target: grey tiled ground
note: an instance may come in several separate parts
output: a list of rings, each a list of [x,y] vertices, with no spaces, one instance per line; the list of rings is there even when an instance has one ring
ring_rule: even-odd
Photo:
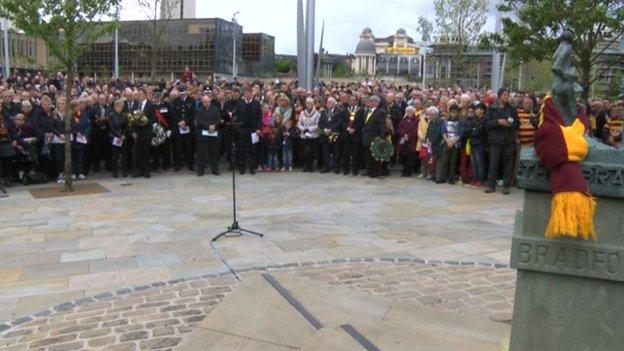
[[[147,180],[100,180],[101,184],[112,191],[104,194],[36,200],[23,188],[11,189],[11,196],[0,201],[0,321],[10,320],[66,301],[107,291],[181,277],[193,277],[227,270],[208,246],[211,238],[231,223],[230,178],[227,174],[217,178],[167,174]],[[385,256],[412,256],[434,260],[458,260],[507,264],[514,216],[521,205],[521,193],[517,190],[510,198],[499,194],[489,195],[462,186],[436,185],[422,180],[393,177],[382,181],[359,177],[313,174],[272,174],[239,177],[239,218],[243,226],[267,233],[264,239],[253,237],[227,238],[217,243],[217,247],[233,266],[239,267],[342,258]]]
[[[8,324],[0,324],[0,351],[47,350],[169,350],[178,343],[223,300],[227,298],[241,286],[230,274],[192,279],[172,281],[101,294],[91,298],[78,299]],[[336,262],[295,264],[274,269],[259,268],[240,273],[243,283],[258,277],[259,273],[266,271],[280,277],[285,275],[311,279],[312,282],[345,287],[352,291],[370,295],[370,299],[404,300],[415,306],[427,305],[444,311],[486,320],[509,321],[511,316],[515,274],[513,270],[488,266],[425,263],[403,259],[391,260],[386,258],[375,260],[357,260]],[[348,298],[352,295],[334,296],[337,300]],[[268,304],[266,300],[261,300],[258,305]]]

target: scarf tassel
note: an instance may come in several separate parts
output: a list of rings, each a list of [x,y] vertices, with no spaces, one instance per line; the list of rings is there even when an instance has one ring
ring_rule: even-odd
[[[554,195],[551,204],[551,215],[549,224],[546,233],[546,238],[555,238],[564,236],[575,238],[579,237],[586,241],[590,239],[596,240],[596,232],[594,222],[594,217],[596,206],[596,200],[592,196],[579,192],[559,192]]]

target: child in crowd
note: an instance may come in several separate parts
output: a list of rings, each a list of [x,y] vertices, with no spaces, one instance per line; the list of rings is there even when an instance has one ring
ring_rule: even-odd
[[[485,130],[485,118],[484,118],[487,108],[485,104],[479,102],[474,105],[475,115],[474,119],[467,124],[465,132],[468,138],[470,145],[470,155],[471,165],[473,169],[474,177],[471,185],[475,187],[481,187],[482,183],[484,182],[486,173],[485,154],[486,131]]]
[[[259,146],[259,158],[261,165],[262,170],[267,171],[271,170],[268,164],[268,144],[272,135],[273,117],[270,106],[267,102],[262,105],[262,117],[260,129],[260,136],[261,142]]]
[[[267,170],[275,172],[279,170],[278,155],[281,148],[281,137],[280,133],[281,123],[281,118],[275,117],[273,123],[272,127],[271,125],[270,133],[266,140],[267,164]]]
[[[287,171],[291,172],[293,169],[293,143],[297,136],[297,132],[292,120],[293,119],[287,119],[284,123],[280,130],[281,137],[282,151],[282,171]]]
[[[460,149],[461,149],[461,136],[462,134],[461,125],[459,121],[459,106],[455,104],[449,106],[449,114],[447,119],[442,124],[442,151],[436,167],[436,183],[440,184],[448,181],[449,185],[455,183],[456,168]]]

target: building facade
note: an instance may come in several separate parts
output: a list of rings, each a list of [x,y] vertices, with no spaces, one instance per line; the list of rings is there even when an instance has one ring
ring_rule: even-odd
[[[161,19],[194,19],[196,16],[196,0],[161,0]]]
[[[243,64],[240,71],[244,75],[251,75],[261,77],[271,76],[274,72],[275,60],[275,39],[274,37],[264,33],[244,33],[242,37],[242,60]]]
[[[373,76],[408,76],[421,77],[423,68],[422,65],[426,48],[418,45],[402,28],[398,29],[394,35],[382,38],[376,38],[370,28],[365,28],[362,32],[355,51],[355,58],[352,63],[352,69],[355,73]]]
[[[26,35],[15,30],[9,26],[8,34],[9,54],[10,66],[11,70],[15,69],[20,70],[43,70],[48,68],[51,64],[50,57],[47,46],[43,40]],[[0,74],[2,74],[4,67],[4,30],[1,26],[2,21],[0,21]]]
[[[245,67],[243,48],[243,36],[242,27],[236,23],[217,18],[209,19],[187,19],[159,20],[155,23],[164,27],[163,34],[157,44],[153,56],[152,47],[152,37],[154,21],[121,21],[119,31],[119,59],[120,75],[132,77],[146,77],[150,75],[152,66],[152,58],[155,57],[155,72],[157,77],[167,77],[176,76],[188,65],[199,78],[215,74],[232,75],[233,49],[233,39],[236,35],[237,53],[237,67]],[[92,46],[90,50],[81,55],[78,61],[79,72],[89,75],[111,76],[114,68],[114,37],[112,33],[98,39]],[[258,66],[266,67],[274,65],[274,38],[261,33],[260,38]],[[239,72],[244,74],[254,72]]]

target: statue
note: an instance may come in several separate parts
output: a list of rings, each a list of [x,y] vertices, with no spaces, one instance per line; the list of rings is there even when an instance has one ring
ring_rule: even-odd
[[[571,57],[573,49],[573,33],[567,30],[562,33],[559,39],[560,43],[553,56],[553,64],[551,69],[553,73],[553,79],[551,89],[552,99],[555,106],[562,116],[566,126],[570,126],[578,115],[578,110],[580,107],[577,103],[577,94],[581,93],[584,89],[577,83],[578,73],[572,64]],[[602,149],[609,149],[609,147],[591,137],[586,133],[585,138],[591,148]]]
[[[566,31],[560,36],[560,43],[553,56],[553,60],[552,73],[553,71],[552,94],[553,102],[562,115],[566,125],[570,126],[578,114],[577,109],[576,91],[581,93],[582,89],[577,82],[578,74],[576,70],[572,65],[571,60],[571,54],[573,49],[572,42],[572,32]]]
[[[622,223],[622,210],[624,206],[624,159],[622,151],[602,144],[588,136],[589,125],[584,106],[577,103],[576,94],[582,90],[576,82],[577,74],[572,65],[572,33],[565,31],[561,36],[559,45],[553,57],[553,78],[551,94],[545,98],[541,108],[539,129],[536,133],[534,148],[523,148],[518,168],[517,185],[525,190],[523,211],[518,214],[511,248],[511,267],[518,269],[510,346],[510,351],[541,350],[557,351],[580,350],[620,350],[624,344],[624,334],[612,332],[611,326],[624,324],[624,315],[620,307],[624,278],[624,227]]]

